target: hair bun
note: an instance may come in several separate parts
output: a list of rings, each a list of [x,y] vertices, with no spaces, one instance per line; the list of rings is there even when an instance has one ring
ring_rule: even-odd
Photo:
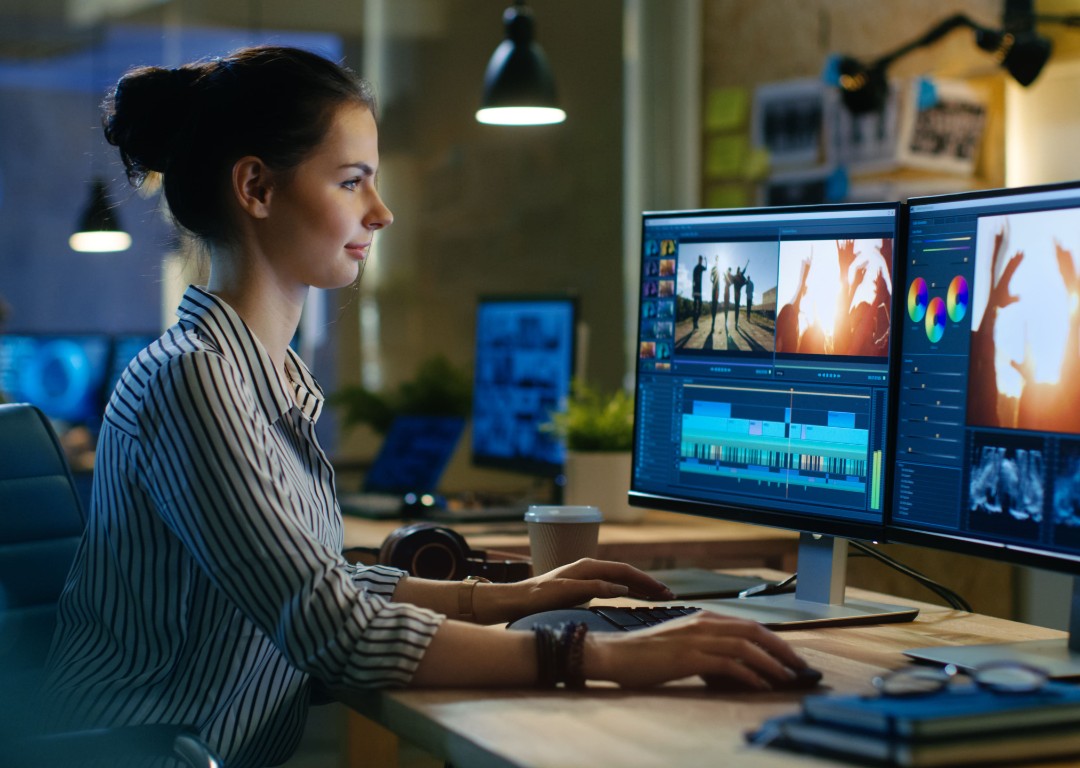
[[[177,68],[143,67],[125,74],[118,83],[114,92],[106,103],[103,120],[105,135],[108,141],[119,148],[130,179],[136,184],[140,183],[149,171],[164,172],[176,154],[178,136],[182,133],[189,117],[197,83],[203,74],[203,66],[195,64]]]

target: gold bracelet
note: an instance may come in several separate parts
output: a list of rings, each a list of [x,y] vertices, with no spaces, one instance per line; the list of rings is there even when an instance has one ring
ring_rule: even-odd
[[[471,575],[462,580],[458,595],[459,613],[459,619],[465,621],[476,622],[476,617],[474,611],[473,593],[478,583],[491,583],[489,579],[479,576]]]

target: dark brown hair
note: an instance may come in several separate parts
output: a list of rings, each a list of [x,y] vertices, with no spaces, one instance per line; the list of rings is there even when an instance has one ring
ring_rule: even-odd
[[[243,156],[256,155],[275,171],[287,172],[295,167],[323,140],[337,107],[352,100],[375,112],[375,101],[370,86],[350,70],[313,53],[290,47],[261,46],[242,49],[220,59],[192,63],[177,68],[141,67],[124,74],[105,104],[103,123],[107,141],[118,147],[132,185],[140,186],[151,172],[162,173],[165,198],[177,223],[207,242],[228,242],[231,233],[223,199],[233,164]]]

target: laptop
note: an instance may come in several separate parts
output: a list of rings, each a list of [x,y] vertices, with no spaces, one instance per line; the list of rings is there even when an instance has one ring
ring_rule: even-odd
[[[403,415],[395,417],[373,462],[366,473],[360,492],[339,494],[339,503],[343,513],[371,519],[399,519],[405,512],[415,513],[415,508],[438,506],[437,490],[444,471],[454,452],[464,430],[465,418],[453,416]]]

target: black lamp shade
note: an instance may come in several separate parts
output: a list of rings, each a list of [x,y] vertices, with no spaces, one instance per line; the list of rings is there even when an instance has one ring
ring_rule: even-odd
[[[980,48],[995,54],[1001,64],[1021,86],[1029,86],[1039,74],[1051,55],[1052,47],[1050,40],[1032,32],[1002,33],[985,30],[980,30],[976,36],[976,41]]]
[[[76,231],[69,239],[69,245],[74,250],[82,252],[102,252],[126,250],[130,246],[131,240],[130,235],[123,230],[111,206],[105,182],[97,177],[92,183],[90,202],[82,214]]]
[[[530,124],[562,122],[566,114],[558,108],[553,74],[543,51],[533,40],[534,28],[531,11],[521,4],[507,9],[503,16],[507,38],[501,42],[490,59],[485,73],[483,99],[477,117],[480,121],[501,124]]]

